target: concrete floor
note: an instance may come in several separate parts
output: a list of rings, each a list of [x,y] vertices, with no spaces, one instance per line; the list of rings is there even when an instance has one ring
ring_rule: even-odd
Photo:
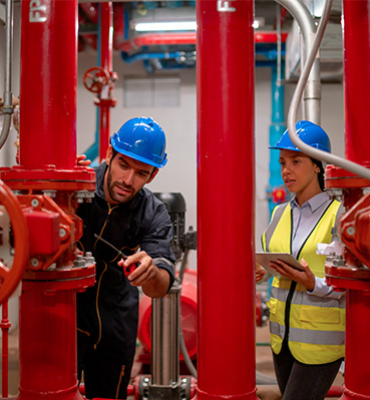
[[[272,360],[271,350],[269,346],[261,345],[269,343],[269,330],[267,324],[266,326],[257,328],[256,331],[256,340],[257,344],[256,349],[257,391],[258,397],[262,400],[281,400],[281,394],[276,384],[261,384],[261,378],[263,382],[269,381],[273,382],[275,381],[275,377]],[[18,351],[18,329],[9,334],[9,397],[16,396],[18,392],[19,380]],[[339,373],[333,385],[343,385],[344,379],[341,373]],[[137,368],[132,370],[135,375],[138,371]],[[333,397],[330,399],[339,399],[339,397]],[[0,388],[1,386],[1,378],[0,380]]]

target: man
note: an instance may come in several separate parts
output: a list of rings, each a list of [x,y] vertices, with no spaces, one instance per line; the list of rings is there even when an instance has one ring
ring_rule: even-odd
[[[138,314],[138,286],[142,287],[144,293],[150,297],[161,298],[167,293],[174,280],[173,265],[175,258],[170,245],[172,237],[172,224],[165,206],[144,186],[152,181],[158,172],[167,163],[167,156],[165,152],[165,135],[162,129],[153,119],[141,117],[128,120],[111,139],[105,162],[96,169],[96,192],[92,204],[87,203],[80,206],[77,213],[84,221],[84,232],[81,241],[82,250],[92,252],[96,260],[96,282],[94,286],[79,294],[77,300],[78,356],[79,380],[83,369],[86,395],[87,399],[98,398],[114,398],[125,399],[135,350]],[[128,257],[124,261],[119,253],[103,242],[100,238],[107,240]],[[125,276],[124,270],[131,266],[132,271]]]

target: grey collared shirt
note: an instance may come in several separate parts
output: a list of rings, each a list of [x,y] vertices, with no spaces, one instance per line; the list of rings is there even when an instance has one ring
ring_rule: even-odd
[[[292,238],[292,253],[296,259],[307,237],[307,234],[312,231],[331,201],[327,193],[323,192],[311,198],[300,207],[294,196],[290,203],[293,215]],[[344,294],[341,292],[334,292],[332,288],[327,285],[325,278],[321,278],[315,277],[315,287],[313,291],[307,291],[308,294],[312,294],[321,297],[339,298]]]
[[[289,202],[293,213],[292,253],[296,259],[307,237],[307,234],[312,231],[331,201],[327,193],[321,192],[306,202],[300,207],[297,202],[295,197]]]

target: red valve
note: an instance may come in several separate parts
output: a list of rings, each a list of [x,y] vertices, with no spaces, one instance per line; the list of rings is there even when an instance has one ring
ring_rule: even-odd
[[[0,180],[0,204],[4,206],[9,216],[12,228],[14,240],[14,258],[11,266],[7,265],[2,262],[5,260],[0,260],[0,304],[2,304],[14,291],[18,285],[24,273],[28,263],[29,253],[29,244],[27,223],[20,204],[9,188]],[[2,227],[3,229],[7,229],[7,227]]]
[[[104,87],[110,83],[110,76],[109,72],[105,69],[101,67],[94,67],[87,70],[84,75],[83,80],[84,85],[86,89],[94,93],[100,93]]]
[[[272,191],[272,198],[274,203],[276,204],[280,204],[285,202],[286,200],[286,190],[283,188],[277,188]]]
[[[119,77],[117,73],[113,71],[109,73],[112,86],[113,86],[115,82],[119,80]]]

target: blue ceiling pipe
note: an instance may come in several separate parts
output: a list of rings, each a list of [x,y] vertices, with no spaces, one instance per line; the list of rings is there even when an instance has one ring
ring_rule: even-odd
[[[277,74],[277,69],[276,64],[271,67],[271,105],[272,107],[271,122],[269,130],[269,145],[274,146],[286,130],[284,111],[284,96],[285,90],[284,85],[280,83]],[[266,191],[267,194],[269,211],[270,215],[277,204],[273,199],[272,194],[274,190],[280,189],[286,192],[280,170],[279,157],[279,152],[275,150],[270,149],[270,160],[269,164],[270,174],[268,187]]]
[[[130,56],[127,52],[121,52],[121,57],[124,62],[129,63],[133,63],[139,61],[144,61],[144,66],[150,74],[156,70],[153,66],[148,70],[147,66],[150,65],[145,60],[152,60],[156,59],[161,60],[169,60],[171,59],[179,63],[178,69],[195,67],[195,62],[184,63],[180,60],[184,54],[189,54],[195,52],[195,46],[190,45],[188,51],[183,50],[171,52],[167,51],[151,53],[146,51],[148,47],[144,47],[142,52],[134,54]],[[276,65],[277,53],[276,44],[272,43],[257,43],[255,50],[255,54],[265,58],[265,60],[256,60],[256,67],[272,67]],[[161,69],[176,69],[176,66],[171,63],[159,62]],[[285,56],[285,44],[283,43],[281,56]]]
[[[139,61],[154,59],[167,59],[165,60],[172,59],[176,59],[182,56],[185,53],[179,51],[173,52],[149,53],[145,52],[137,53],[133,55],[129,56],[128,53],[122,51],[121,56],[122,60],[129,64],[132,63]]]

